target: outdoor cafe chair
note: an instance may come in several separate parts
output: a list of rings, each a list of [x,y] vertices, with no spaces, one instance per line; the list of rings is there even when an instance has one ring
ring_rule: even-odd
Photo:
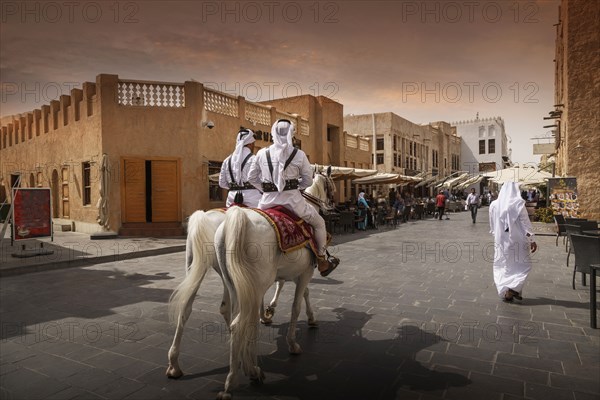
[[[570,239],[571,234],[583,234],[583,231],[589,230],[593,230],[597,229],[597,221],[582,220],[584,221],[575,221],[570,224],[565,224],[565,229],[567,233],[567,240],[571,240]],[[568,248],[567,261],[567,268],[569,265],[569,260],[571,252],[571,247],[569,244]]]
[[[339,220],[339,225],[340,229],[343,229],[345,233],[346,232],[350,229],[351,229],[354,234],[355,230],[355,213],[352,211],[343,211],[340,213]]]
[[[572,225],[577,223],[578,222],[585,221],[588,219],[582,218],[572,218],[568,217],[566,218],[565,219],[565,224],[568,225]],[[565,251],[568,251],[570,241],[569,238],[568,233],[567,231],[567,235],[565,247]]]
[[[600,264],[600,237],[572,234],[571,237],[573,247],[575,255],[575,263],[573,275],[573,289],[575,289],[575,276],[576,272],[580,272],[583,274],[590,274],[590,302],[591,324],[592,328],[596,328],[596,303],[595,299],[596,295],[595,274],[596,269],[590,266]],[[593,272],[594,276],[591,275]]]
[[[564,226],[566,223],[564,216],[561,214],[554,214],[554,220],[556,224],[557,231],[556,240],[556,246],[558,246],[558,238],[562,236],[563,238],[563,244],[565,243],[565,239],[567,236],[566,230]]]

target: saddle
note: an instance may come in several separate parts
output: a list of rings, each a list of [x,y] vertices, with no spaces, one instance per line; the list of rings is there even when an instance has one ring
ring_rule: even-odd
[[[267,210],[253,209],[265,218],[272,225],[275,230],[280,250],[284,253],[292,252],[303,247],[308,247],[315,255],[318,254],[317,247],[313,234],[312,226],[300,218],[291,211],[282,206],[276,206]],[[327,242],[329,243],[331,237],[328,233]]]

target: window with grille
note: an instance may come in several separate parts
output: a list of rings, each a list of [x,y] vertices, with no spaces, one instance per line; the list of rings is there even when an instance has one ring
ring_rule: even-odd
[[[495,153],[495,139],[489,139],[488,142],[488,153],[493,154]]]
[[[479,140],[479,154],[485,154],[485,140]]]
[[[376,144],[376,150],[384,150],[384,140],[382,137],[381,139],[377,139]]]
[[[384,155],[382,154],[378,154],[376,155],[377,157],[377,164],[383,164],[384,162]]]

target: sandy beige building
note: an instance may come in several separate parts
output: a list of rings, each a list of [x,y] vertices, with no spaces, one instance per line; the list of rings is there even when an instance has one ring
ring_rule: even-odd
[[[285,99],[274,101],[270,105],[247,102],[243,97],[236,97],[205,88],[198,82],[173,83],[126,80],[114,75],[101,74],[92,82],[83,83],[82,89],[73,89],[70,96],[65,95],[38,110],[2,118],[0,143],[1,175],[7,188],[20,177],[22,187],[51,187],[55,222],[70,225],[73,230],[90,233],[105,230],[118,231],[122,234],[180,234],[183,221],[196,210],[224,206],[225,193],[208,176],[219,171],[223,159],[233,150],[236,135],[241,127],[253,129],[259,138],[257,147],[266,147],[270,142],[270,127],[277,118],[287,118],[297,125],[296,141],[314,163],[343,165],[345,154],[367,160],[371,151],[366,140],[367,148],[346,146],[346,136],[343,132],[343,106],[324,97],[302,96],[291,102]]]
[[[437,176],[444,177],[461,169],[460,155],[461,151],[461,139],[456,133],[456,128],[446,122],[440,121],[422,125],[416,124],[390,112],[381,113],[344,116],[344,127],[349,132],[360,136],[373,138],[374,143],[373,158],[374,162],[373,167],[382,172],[388,172],[406,175]]]
[[[556,175],[577,177],[580,208],[582,215],[587,218],[600,219],[600,204],[597,193],[599,184],[600,156],[600,2],[583,0],[563,0],[559,7],[559,18],[556,28],[555,85],[555,109],[550,114],[556,121],[555,135],[556,153]]]

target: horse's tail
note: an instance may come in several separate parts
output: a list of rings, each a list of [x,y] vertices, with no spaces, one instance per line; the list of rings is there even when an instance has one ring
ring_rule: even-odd
[[[231,351],[236,351],[239,356],[244,373],[249,377],[254,373],[253,368],[256,364],[256,348],[258,336],[259,309],[262,298],[257,280],[257,271],[253,268],[253,264],[245,255],[247,231],[251,222],[243,209],[234,206],[227,211],[223,229],[226,254],[226,265],[228,273],[236,292],[238,314],[231,324],[231,340],[233,345]],[[237,368],[233,364],[230,368]]]
[[[190,217],[188,223],[188,234],[186,244],[186,270],[187,274],[184,280],[179,284],[170,297],[169,304],[169,318],[171,322],[186,315],[185,310],[187,307],[191,307],[192,301],[197,292],[202,281],[210,265],[208,261],[210,254],[205,254],[204,251],[213,252],[208,246],[212,245],[214,238],[209,236],[204,228],[207,224],[207,214],[203,211],[196,211]]]

